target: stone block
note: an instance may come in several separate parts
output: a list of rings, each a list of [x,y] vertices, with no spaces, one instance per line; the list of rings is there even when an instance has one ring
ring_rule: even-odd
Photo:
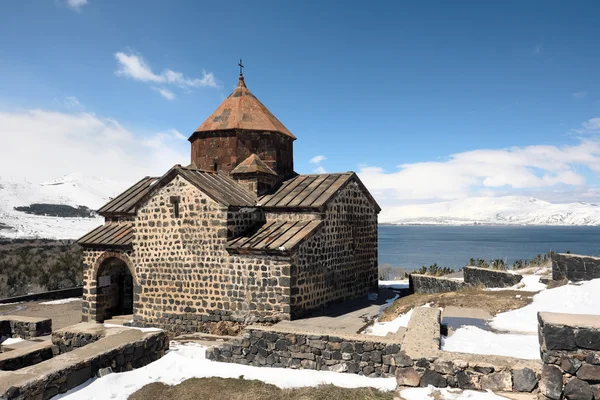
[[[532,369],[528,368],[521,369],[516,369],[512,371],[513,390],[519,392],[531,392],[537,385],[538,381],[537,377],[535,373]]]
[[[560,363],[560,367],[563,371],[568,373],[572,375],[575,375],[582,363],[581,361],[575,358],[569,357],[563,357]]]
[[[576,349],[575,337],[573,328],[565,326],[560,326],[547,324],[543,326],[542,331],[543,342],[545,346],[546,350],[560,350],[571,351]]]
[[[502,371],[498,372],[495,372],[481,377],[481,389],[484,390],[499,391],[503,391],[507,392],[512,391],[512,380],[511,373],[507,371]]]
[[[592,352],[587,355],[585,360],[588,364],[599,365],[600,365],[600,353],[596,352]]]
[[[395,372],[397,384],[400,386],[418,387],[420,383],[421,378],[414,368],[410,367],[404,368],[397,368]]]
[[[576,378],[573,378],[567,382],[564,388],[564,393],[565,397],[569,400],[593,400],[593,393],[592,389],[588,383]]]
[[[593,381],[600,381],[600,365],[595,365],[583,364],[579,369],[576,374],[578,378],[582,380]]]
[[[600,350],[600,331],[593,329],[580,328],[576,331],[575,338],[576,345],[580,348],[595,350]]]
[[[442,388],[447,386],[447,382],[445,378],[439,373],[432,370],[428,369],[423,374],[420,381],[420,386],[423,387],[433,386]]]
[[[480,375],[462,370],[461,370],[456,373],[457,386],[462,389],[473,389],[475,390],[480,389]]]
[[[407,355],[403,352],[400,352],[394,356],[394,361],[396,366],[401,367],[409,367],[413,366],[413,362],[412,358]]]
[[[563,382],[562,371],[558,367],[551,365],[543,365],[541,377],[539,384],[539,389],[540,393],[550,399],[555,400],[560,400],[562,395],[563,386]]]

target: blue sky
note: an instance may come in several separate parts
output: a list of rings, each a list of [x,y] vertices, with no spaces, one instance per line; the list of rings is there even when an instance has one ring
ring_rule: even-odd
[[[78,168],[88,174],[115,178],[160,173],[168,164],[189,162],[187,138],[232,90],[238,77],[237,59],[244,59],[247,86],[298,138],[294,145],[297,172],[356,170],[383,203],[426,202],[484,195],[528,194],[554,201],[595,200],[600,168],[600,118],[599,40],[598,1],[484,2],[475,1],[447,2],[243,1],[217,2],[181,1],[17,0],[4,2],[0,16],[0,136],[7,141],[0,166],[0,175],[33,180],[47,179]],[[16,161],[25,165],[47,164],[43,171],[13,170]],[[326,158],[316,164],[309,161],[318,154]]]

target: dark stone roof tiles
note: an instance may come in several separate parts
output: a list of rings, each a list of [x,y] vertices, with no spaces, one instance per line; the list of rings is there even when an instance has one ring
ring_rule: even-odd
[[[82,246],[127,246],[131,245],[133,238],[133,223],[122,223],[124,222],[114,223],[110,222],[93,230],[78,240],[77,243]]]
[[[152,186],[160,178],[152,177],[146,177],[144,178],[110,201],[98,210],[99,214],[104,216],[116,214],[121,215],[125,214],[130,215],[135,215],[135,205],[147,194],[148,194]]]
[[[232,239],[227,242],[227,248],[232,252],[238,253],[257,252],[290,252],[294,250],[303,242],[315,234],[322,225],[322,221],[318,220],[311,220],[309,221],[275,221],[247,231],[242,235]]]

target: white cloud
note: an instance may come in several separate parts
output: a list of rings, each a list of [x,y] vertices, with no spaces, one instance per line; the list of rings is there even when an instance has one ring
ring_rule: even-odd
[[[391,204],[414,202],[426,202],[464,198],[475,195],[508,194],[517,191],[547,191],[564,187],[581,191],[585,188],[587,182],[581,171],[582,167],[596,174],[600,173],[600,140],[599,139],[581,140],[578,144],[562,147],[542,145],[501,149],[482,149],[453,154],[446,161],[423,162],[399,165],[397,171],[388,172],[378,167],[364,166],[359,169],[359,175],[380,202]]]
[[[587,121],[586,121],[581,124],[581,128],[572,130],[574,131],[574,132],[582,134],[596,133],[600,133],[600,118],[592,118]]]
[[[133,182],[147,175],[161,175],[176,163],[186,164],[189,159],[188,144],[182,134],[175,130],[152,133],[132,132],[113,119],[100,117],[90,113],[65,113],[43,110],[28,110],[15,112],[0,112],[0,137],[10,138],[0,149],[0,171],[12,171],[10,175],[18,179],[26,177],[37,182],[43,182],[73,172],[79,172],[85,175],[104,177],[118,181]]]
[[[202,70],[202,78],[194,78],[186,77],[183,73],[174,71],[170,69],[166,69],[159,74],[155,73],[141,55],[130,53],[118,52],[114,54],[117,61],[117,69],[115,73],[119,76],[130,78],[138,81],[171,85],[186,89],[193,88],[208,87],[217,88],[218,85],[213,74]],[[164,88],[158,88],[154,87],[162,96],[171,101],[176,95],[172,92]]]
[[[537,56],[537,55],[541,54],[542,50],[542,46],[541,44],[536,46],[535,46],[532,52],[532,53],[534,53],[532,54]]]
[[[84,107],[80,102],[78,98],[74,96],[67,96],[63,101],[63,103],[67,108],[76,109],[84,108]]]
[[[573,93],[572,96],[575,99],[583,99],[587,97],[587,92],[585,91],[578,91],[580,92]]]
[[[323,155],[317,155],[309,160],[310,163],[314,164],[318,164],[325,160],[327,158]]]
[[[314,171],[315,173],[322,174],[326,173],[326,171],[322,166],[318,166]]]
[[[68,7],[75,11],[80,12],[83,7],[88,4],[88,1],[86,0],[67,0],[66,4],[67,4]]]
[[[160,93],[165,99],[170,100],[174,100],[176,96],[174,93],[167,89],[160,87],[153,87],[152,89]]]

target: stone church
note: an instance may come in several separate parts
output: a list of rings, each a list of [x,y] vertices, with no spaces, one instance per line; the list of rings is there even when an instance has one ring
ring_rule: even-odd
[[[364,296],[377,289],[377,258],[378,254],[377,217],[381,209],[354,172],[300,175],[294,173],[293,144],[296,138],[246,87],[244,77],[241,73],[237,87],[191,136],[191,164],[187,166],[176,165],[160,177],[145,177],[102,207],[98,212],[106,219],[104,224],[78,240],[84,251],[83,320],[100,322],[118,315],[131,316],[133,326],[153,326],[180,332],[194,332],[205,322],[231,321],[245,323],[295,319],[329,304]]]

